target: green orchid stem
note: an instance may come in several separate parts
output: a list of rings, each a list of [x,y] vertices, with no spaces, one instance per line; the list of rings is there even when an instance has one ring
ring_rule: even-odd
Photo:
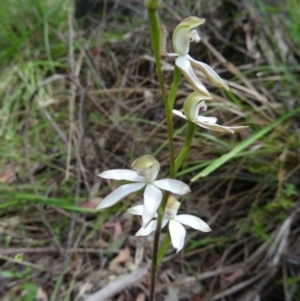
[[[159,245],[159,241],[162,223],[163,218],[163,214],[165,210],[170,193],[169,192],[165,192],[164,196],[161,203],[160,207],[158,211],[157,224],[154,237],[153,248],[152,260],[151,269],[151,275],[150,294],[149,301],[154,301],[156,279],[158,266],[159,260],[158,262]]]
[[[174,71],[174,79],[171,88],[170,93],[169,93],[167,101],[169,105],[171,110],[173,109],[177,93],[179,83],[181,75],[181,73],[178,67],[175,64]]]
[[[162,93],[164,104],[166,117],[168,137],[169,150],[170,154],[170,177],[173,178],[175,177],[175,159],[173,141],[173,131],[172,114],[172,110],[176,95],[177,91],[177,88],[179,80],[178,80],[176,85],[175,79],[172,85],[172,88],[168,97],[167,98],[164,82],[161,66],[160,55],[160,26],[157,11],[155,10],[148,9],[148,13],[150,24],[150,32],[152,47],[155,59],[158,79]]]
[[[174,71],[174,78],[169,95],[167,98],[161,66],[160,55],[160,26],[157,12],[156,10],[148,9],[148,13],[150,24],[150,33],[152,46],[155,59],[158,79],[162,93],[164,104],[166,117],[168,140],[170,156],[170,178],[175,178],[176,172],[174,149],[173,142],[173,132],[172,111],[176,97],[181,74],[179,69],[175,66]],[[163,217],[165,209],[170,193],[166,192],[163,198],[158,212],[157,223],[154,239],[153,247],[152,264],[151,275],[150,296],[149,301],[154,301],[157,270],[158,266],[162,259],[167,249],[169,242],[163,245],[162,250],[159,255],[159,241]]]
[[[179,169],[186,158],[189,152],[192,141],[194,134],[196,126],[196,124],[192,122],[189,122],[187,128],[185,142],[182,148],[175,161],[175,170],[177,174],[178,169]]]
[[[160,26],[157,11],[155,10],[148,9],[148,13],[150,24],[150,30],[151,42],[154,55],[156,64],[157,74],[164,101],[165,103],[167,99],[167,94],[165,89],[162,71],[161,67],[160,54]]]

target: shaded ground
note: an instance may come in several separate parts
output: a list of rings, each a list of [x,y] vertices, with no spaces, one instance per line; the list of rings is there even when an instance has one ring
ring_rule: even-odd
[[[161,163],[162,177],[168,173],[168,156],[163,107],[150,48],[145,11],[139,2],[131,1],[123,5],[107,2],[107,9],[100,7],[100,18],[95,5],[83,22],[84,7],[77,10],[78,23],[65,20],[60,27],[50,27],[50,34],[57,38],[63,46],[51,46],[53,65],[44,51],[36,51],[35,56],[26,57],[20,67],[13,62],[7,63],[11,68],[3,84],[3,99],[13,103],[2,115],[1,167],[0,234],[0,292],[1,300],[33,300],[34,293],[37,289],[40,300],[82,300],[121,275],[127,275],[148,265],[151,260],[151,236],[143,239],[133,236],[140,226],[140,220],[128,214],[125,208],[142,201],[140,196],[132,195],[111,209],[95,214],[93,210],[99,201],[120,183],[102,180],[96,176],[101,171],[114,168],[128,168],[134,159],[146,153],[153,153]],[[165,1],[159,14],[170,33],[181,19],[191,14],[207,18],[207,22],[201,26],[202,42],[191,46],[191,55],[208,63],[224,78],[231,81],[231,93],[226,93],[211,86],[203,79],[215,97],[209,104],[209,115],[217,116],[220,124],[233,125],[249,124],[250,129],[234,136],[213,135],[199,128],[188,159],[178,176],[187,183],[211,161],[232,150],[236,145],[276,122],[265,135],[257,135],[249,145],[215,172],[191,184],[192,193],[182,198],[181,210],[202,217],[214,229],[210,234],[188,231],[185,250],[177,255],[171,247],[160,269],[157,282],[157,300],[184,300],[188,301],[219,300],[300,300],[299,197],[300,174],[299,113],[284,119],[299,103],[298,93],[299,52],[285,20],[289,12],[285,6],[271,1],[263,5],[258,1],[214,1],[213,7],[209,1],[198,1],[187,4],[183,1]],[[150,278],[147,272],[140,280],[131,284],[111,300],[147,300]],[[175,146],[178,152],[184,140],[185,123],[174,118]],[[191,88],[182,80],[175,107],[179,109]],[[163,63],[165,78],[168,85],[172,82],[173,59],[165,59]],[[29,41],[33,46],[43,34],[38,29]],[[8,116],[14,121],[14,129],[10,131]],[[37,63],[47,59],[49,65]],[[24,100],[17,106],[16,98]],[[169,40],[168,49],[173,49]],[[19,91],[17,97],[12,91]]]

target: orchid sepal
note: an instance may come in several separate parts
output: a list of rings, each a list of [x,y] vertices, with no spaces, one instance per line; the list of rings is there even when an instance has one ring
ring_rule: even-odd
[[[204,97],[210,97],[210,95],[208,91],[201,81],[200,81],[196,75],[193,70],[190,62],[186,56],[180,55],[182,56],[178,56],[175,62],[176,66],[178,67],[185,78],[188,82],[194,89],[195,90]]]
[[[205,22],[205,19],[203,19],[193,16],[191,16],[186,18],[177,25],[174,31],[173,36],[173,46],[175,51],[180,55],[187,55],[189,51],[189,46],[192,38],[192,41],[199,42],[200,38],[201,37],[197,38],[195,36],[195,31],[194,31],[190,34],[191,30]]]
[[[172,110],[173,114],[178,116],[184,119],[194,123],[202,127],[213,131],[229,133],[233,134],[249,127],[247,126],[234,126],[230,127],[228,126],[224,126],[217,124],[217,118],[215,117],[202,116],[198,114],[207,110],[205,102],[210,97],[204,97],[200,94],[196,92],[192,92],[186,99],[184,103],[183,109],[184,113],[180,111],[176,110]]]
[[[200,231],[207,232],[211,231],[211,228],[201,219],[195,216],[187,214],[176,215],[180,206],[180,202],[171,196],[168,200],[165,210],[164,215],[162,222],[162,229],[169,221],[169,228],[171,239],[172,244],[178,253],[183,247],[186,234],[186,231],[182,224],[190,226],[195,229]],[[146,236],[150,234],[155,231],[157,224],[157,220],[153,220],[145,227],[143,227],[134,235],[139,236]],[[135,206],[128,211],[135,215],[141,215],[142,210],[140,206]]]
[[[187,55],[188,60],[191,62],[192,66],[198,69],[204,73],[204,74],[211,83],[218,87],[226,90],[230,90],[230,89],[225,80],[220,77],[210,66],[202,62],[198,61],[194,59],[189,55]]]

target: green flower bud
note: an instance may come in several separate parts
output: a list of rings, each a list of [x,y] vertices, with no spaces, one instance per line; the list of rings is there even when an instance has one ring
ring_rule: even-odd
[[[144,3],[145,7],[151,10],[155,10],[160,6],[161,2],[161,0],[145,0]]]

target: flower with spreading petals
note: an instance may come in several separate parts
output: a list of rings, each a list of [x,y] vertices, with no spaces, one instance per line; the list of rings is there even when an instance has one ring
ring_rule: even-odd
[[[235,126],[231,127],[227,126],[223,126],[216,124],[218,118],[214,117],[210,117],[202,116],[199,114],[207,110],[207,107],[205,103],[205,99],[210,99],[210,97],[204,97],[197,92],[193,92],[185,100],[183,109],[184,113],[180,111],[176,110],[172,110],[173,114],[185,119],[207,129],[219,132],[223,132],[232,133],[240,131],[244,129],[248,128],[248,126]]]
[[[106,179],[123,180],[134,182],[135,183],[125,184],[120,186],[102,200],[96,209],[103,209],[112,206],[129,194],[137,191],[146,186],[144,193],[144,204],[142,216],[143,220],[143,226],[146,226],[154,216],[162,200],[162,190],[166,190],[175,194],[182,195],[186,194],[190,192],[190,187],[181,181],[174,179],[166,179],[156,180],[160,167],[159,162],[151,155],[147,154],[135,160],[132,164],[133,170],[123,169],[119,169],[109,170],[101,173],[99,176]]]
[[[173,36],[173,46],[176,53],[167,53],[161,48],[161,55],[173,56],[177,57],[175,64],[180,70],[183,75],[192,87],[199,93],[203,96],[209,97],[209,93],[205,87],[195,74],[192,67],[201,70],[208,79],[210,81],[215,85],[219,87],[224,89],[229,90],[229,88],[225,81],[208,65],[202,62],[193,59],[189,54],[190,43],[193,42],[198,43],[201,39],[196,29],[194,28],[204,23],[206,19],[201,19],[194,16],[190,16],[178,24],[174,31]]]
[[[167,204],[162,222],[162,228],[166,226],[167,223],[169,223],[169,228],[172,244],[175,249],[179,252],[183,247],[186,234],[186,231],[183,225],[187,225],[199,231],[208,232],[212,229],[201,219],[195,216],[187,214],[183,214],[177,215],[177,212],[180,206],[180,202],[173,197],[169,197]],[[134,235],[139,236],[146,236],[155,231],[157,224],[157,220],[152,220],[147,227],[141,229]],[[129,209],[129,212],[135,215],[141,215],[144,209],[144,205],[139,205]]]

